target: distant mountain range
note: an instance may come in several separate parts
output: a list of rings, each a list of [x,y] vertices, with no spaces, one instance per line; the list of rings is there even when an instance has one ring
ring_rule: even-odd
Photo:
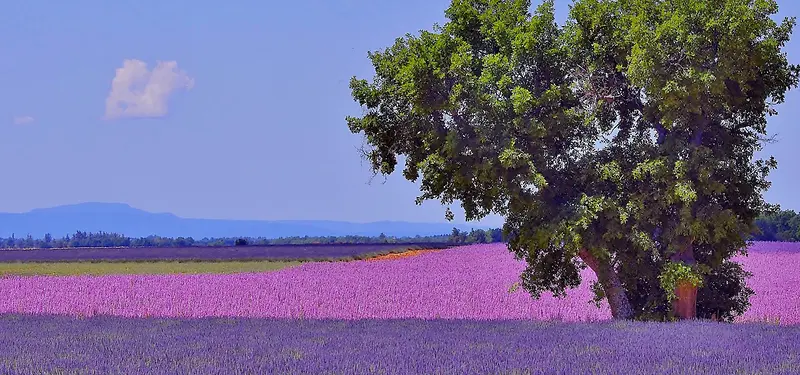
[[[477,229],[488,229],[488,227],[468,224],[438,223],[423,223],[388,221],[365,223],[355,223],[335,221],[276,221],[197,219],[184,218],[168,213],[153,213],[134,208],[126,204],[116,203],[84,203],[33,210],[25,213],[0,213],[0,236],[9,237],[13,234],[17,237],[24,237],[29,234],[35,238],[42,238],[47,232],[57,238],[78,231],[93,232],[113,232],[132,237],[143,237],[154,235],[169,237],[192,237],[198,239],[206,237],[265,237],[270,238],[300,236],[337,236],[352,235],[375,236],[383,233],[389,236],[423,236],[449,234],[454,227],[464,230]]]

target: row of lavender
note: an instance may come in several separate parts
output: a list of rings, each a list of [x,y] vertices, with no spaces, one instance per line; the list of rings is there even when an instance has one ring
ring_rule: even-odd
[[[375,244],[337,244],[307,245],[228,246],[221,247],[125,248],[79,248],[57,249],[12,249],[0,250],[0,262],[57,262],[80,261],[191,261],[262,260],[317,260],[358,258],[410,249],[420,249],[443,248],[451,245],[443,243],[379,243]]]
[[[567,299],[557,299],[548,294],[535,301],[523,290],[510,291],[524,266],[524,262],[515,259],[502,244],[467,246],[427,253],[414,257],[388,261],[363,261],[328,263],[311,263],[271,273],[247,273],[220,275],[129,275],[125,276],[11,277],[0,279],[0,313],[38,313],[88,316],[97,314],[130,317],[231,317],[359,319],[434,318],[492,320],[522,319],[531,320],[597,321],[611,318],[607,306],[595,307],[588,303],[592,295],[587,283],[595,279],[589,270],[585,271],[583,285],[569,292]],[[748,282],[756,293],[751,299],[752,306],[739,321],[779,321],[783,324],[800,324],[800,256],[800,244],[759,243],[752,246],[749,256],[740,259],[746,269],[755,274]]]
[[[732,325],[706,322],[693,322],[668,325],[653,323],[631,323],[567,324],[524,321],[406,320],[362,320],[358,321],[239,319],[130,319],[114,317],[78,318],[16,315],[0,317],[0,373],[13,375],[54,373],[79,374],[342,374],[794,374],[800,373],[800,351],[797,344],[800,327],[777,327],[765,324]]]

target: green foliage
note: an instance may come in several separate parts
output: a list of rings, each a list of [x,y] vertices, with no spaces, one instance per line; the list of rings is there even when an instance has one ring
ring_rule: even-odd
[[[503,230],[511,251],[528,264],[521,277],[521,286],[536,297],[546,290],[559,295],[580,283],[580,270],[588,260],[597,264],[603,295],[608,297],[611,276],[619,275],[629,302],[637,318],[661,317],[669,299],[658,278],[667,266],[667,283],[674,275],[696,279],[667,264],[674,261],[695,261],[708,277],[741,279],[734,268],[724,268],[725,261],[743,250],[757,216],[769,208],[761,196],[768,187],[767,174],[777,166],[775,159],[753,160],[766,135],[766,120],[788,91],[797,85],[800,68],[789,64],[783,51],[794,25],[794,19],[772,20],[777,8],[775,1],[709,0],[575,0],[565,26],[555,24],[553,1],[545,1],[531,13],[529,0],[454,0],[445,12],[448,22],[441,27],[397,39],[391,47],[369,54],[376,72],[373,80],[351,79],[352,96],[364,109],[363,116],[346,118],[351,132],[364,134],[368,148],[363,151],[375,173],[392,174],[401,156],[405,159],[403,177],[422,184],[417,203],[435,198],[447,206],[459,200],[469,221],[494,213],[507,217]],[[706,299],[702,303],[715,304],[735,315],[735,305]],[[733,298],[731,293],[708,293],[709,298]],[[592,258],[575,261],[579,253]]]
[[[715,318],[725,322],[733,322],[734,318],[744,313],[750,305],[749,298],[755,292],[744,283],[752,274],[743,270],[740,264],[730,261],[726,261],[706,275],[703,287],[698,290],[698,303],[697,310],[698,318],[707,319]]]
[[[769,213],[758,218],[755,222],[758,229],[752,239],[760,241],[800,241],[800,215],[791,210],[780,210],[778,211]]]
[[[662,288],[665,292],[667,296],[667,301],[671,302],[678,297],[675,294],[675,290],[680,284],[687,283],[699,288],[703,285],[703,276],[696,268],[689,266],[681,262],[668,262],[665,266],[662,272],[658,277]]]
[[[248,241],[245,239],[243,238],[239,238],[235,240],[234,245],[237,246],[246,246],[248,245]]]
[[[590,289],[593,295],[592,303],[599,308],[601,307],[601,303],[606,297],[605,292],[600,282],[595,281],[590,284]]]
[[[456,228],[453,228],[452,232],[448,240],[448,242],[453,243],[466,243],[467,241],[467,233],[463,232]]]
[[[486,231],[482,230],[476,230],[472,229],[468,237],[470,243],[477,243],[481,244],[488,243],[489,239],[486,233]]]

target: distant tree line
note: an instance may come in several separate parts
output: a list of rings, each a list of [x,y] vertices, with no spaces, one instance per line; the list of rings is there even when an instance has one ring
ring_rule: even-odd
[[[791,242],[800,241],[800,215],[792,210],[779,210],[775,212],[758,217],[755,222],[761,232],[754,235],[754,239],[760,241],[784,241]]]
[[[47,233],[43,238],[34,238],[30,235],[23,237],[12,236],[7,238],[0,238],[0,248],[66,248],[89,247],[183,247],[269,245],[302,244],[348,244],[403,243],[411,242],[424,243],[441,243],[464,244],[501,242],[505,240],[500,229],[462,231],[456,228],[449,234],[430,236],[398,237],[381,234],[377,236],[303,236],[274,238],[256,237],[243,237],[209,238],[195,239],[191,237],[179,237],[175,238],[156,236],[133,238],[116,233],[99,232],[95,233],[79,231],[71,235],[67,235],[61,238],[56,238]]]
[[[398,237],[382,234],[378,236],[300,236],[273,238],[257,237],[236,237],[195,239],[191,237],[173,237],[151,236],[134,238],[115,233],[101,232],[95,233],[79,231],[61,238],[55,238],[50,233],[41,238],[33,238],[32,236],[0,238],[0,248],[64,248],[87,247],[162,247],[272,245],[297,244],[355,244],[378,243],[401,243],[410,242],[468,244],[507,242],[502,230],[497,228],[488,230],[476,229],[465,231],[453,228],[452,233],[448,234],[430,236]],[[800,215],[792,210],[779,210],[759,217],[755,222],[759,230],[752,235],[751,241],[785,241],[789,242],[800,241]]]
[[[497,228],[488,230],[476,229],[466,232],[454,227],[451,233],[431,236],[398,237],[382,234],[378,236],[300,236],[273,238],[257,237],[236,237],[195,239],[191,237],[179,237],[175,238],[158,236],[153,236],[134,238],[115,233],[101,232],[95,233],[79,231],[61,238],[56,238],[47,233],[43,238],[33,238],[32,236],[0,238],[0,248],[64,248],[87,247],[162,247],[272,245],[297,244],[355,244],[378,243],[403,243],[408,242],[470,244],[507,242],[502,230]],[[800,241],[800,214],[792,210],[779,210],[762,216],[754,221],[759,230],[751,236],[751,240],[760,241],[785,241],[789,242]]]

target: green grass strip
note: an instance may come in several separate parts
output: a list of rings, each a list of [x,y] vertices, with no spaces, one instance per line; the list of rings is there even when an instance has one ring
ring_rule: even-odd
[[[0,263],[0,275],[7,276],[30,276],[39,275],[58,276],[91,275],[138,274],[201,274],[205,273],[218,274],[249,272],[260,272],[275,271],[301,264],[301,262],[257,261],[195,262],[159,261],[157,262],[65,262],[43,263]]]

